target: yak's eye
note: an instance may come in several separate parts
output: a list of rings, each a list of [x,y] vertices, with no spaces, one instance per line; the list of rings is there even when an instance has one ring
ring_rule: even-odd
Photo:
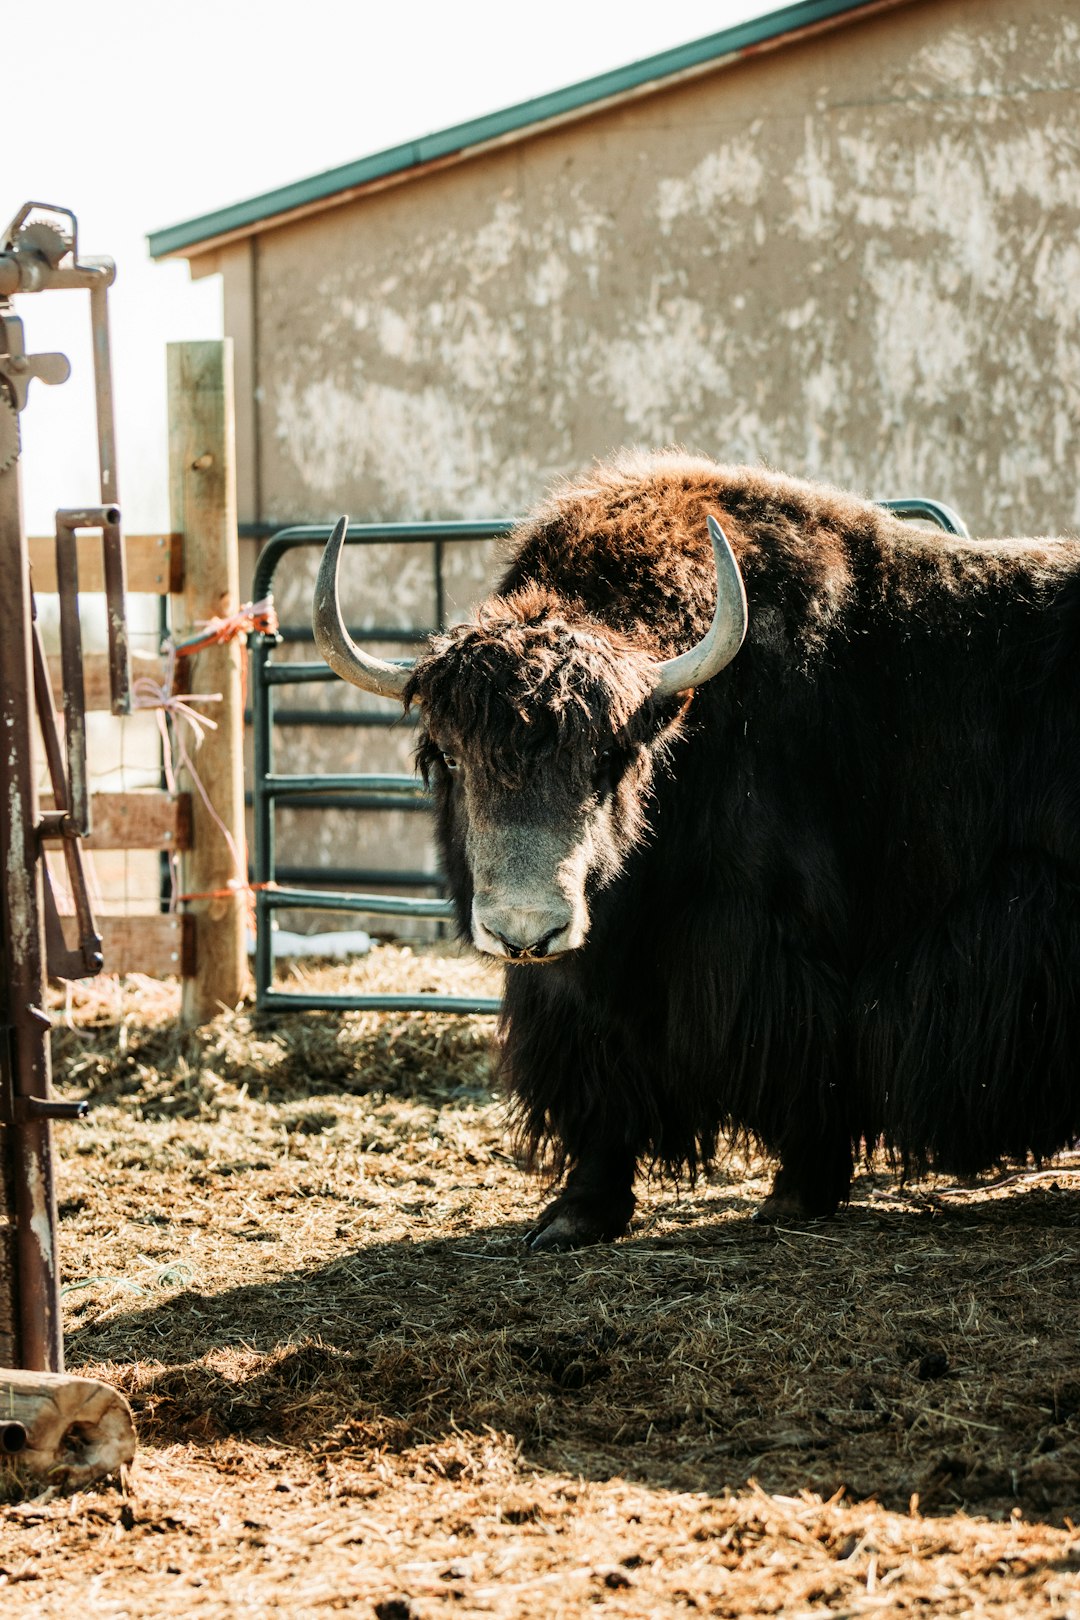
[[[610,771],[614,756],[614,750],[609,748],[601,751],[596,755],[594,763],[594,776],[597,782],[602,781]]]
[[[460,763],[457,757],[443,751],[441,758],[448,771],[455,772],[460,769]]]

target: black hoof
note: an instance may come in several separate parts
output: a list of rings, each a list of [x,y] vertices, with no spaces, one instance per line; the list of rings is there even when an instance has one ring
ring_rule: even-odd
[[[526,1236],[526,1245],[531,1252],[564,1252],[594,1244],[611,1241],[623,1235],[628,1228],[634,1205],[632,1195],[627,1199],[620,1199],[614,1208],[609,1203],[599,1207],[596,1202],[564,1193],[547,1206],[536,1225]]]
[[[551,1220],[538,1226],[528,1233],[525,1242],[531,1252],[561,1253],[605,1241],[605,1233],[600,1225],[581,1212],[563,1211],[554,1214]]]

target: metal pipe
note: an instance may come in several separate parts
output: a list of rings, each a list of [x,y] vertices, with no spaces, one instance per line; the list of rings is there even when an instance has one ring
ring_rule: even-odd
[[[265,993],[260,1004],[263,1008],[294,1011],[319,1010],[412,1012],[493,1015],[498,1015],[502,1007],[501,999],[483,997],[471,998],[450,996],[433,993],[385,995],[315,995],[270,990]]]
[[[115,280],[115,265],[111,260],[90,258],[74,264],[53,267],[36,254],[16,250],[0,253],[0,297],[10,297],[14,294],[67,289],[104,290]]]
[[[360,627],[348,627],[351,638],[358,642],[390,642],[408,645],[422,645],[437,633],[437,627],[425,628],[390,626]],[[313,644],[313,627],[309,623],[305,625],[289,626],[280,626],[275,633],[276,640],[281,643],[302,643]]]
[[[325,884],[335,887],[344,886],[367,886],[374,885],[391,888],[424,888],[443,889],[446,880],[439,874],[422,871],[388,871],[381,869],[357,868],[331,868],[279,865],[276,869],[277,880],[287,885],[311,886]]]
[[[79,936],[78,951],[72,952],[65,946],[58,916],[54,919],[59,938],[54,941],[50,932],[51,892],[47,866],[43,867],[43,896],[45,903],[47,969],[52,976],[67,978],[91,976],[102,970],[101,939],[96,930],[87,889],[78,837],[89,829],[89,801],[81,824],[76,822],[63,765],[50,677],[38,622],[35,616],[32,628],[33,669],[38,728],[43,741],[55,807],[53,811],[40,813],[37,829],[39,844],[57,838],[62,841],[69,889],[74,900]],[[82,670],[79,662],[80,692]]]
[[[0,1425],[0,1451],[9,1455],[17,1454],[26,1448],[28,1440],[28,1433],[24,1424],[16,1420],[9,1420]]]
[[[57,1099],[41,1099],[34,1096],[22,1100],[22,1108],[28,1118],[41,1120],[52,1119],[75,1121],[85,1118],[89,1111],[89,1103],[84,1099],[69,1101]]]
[[[278,775],[269,773],[261,780],[264,791],[275,798],[279,793],[334,792],[350,791],[380,793],[386,795],[400,795],[410,798],[423,795],[425,791],[422,781],[414,776],[369,774]]]
[[[515,519],[506,518],[484,521],[461,520],[441,522],[358,524],[350,526],[346,544],[351,546],[390,542],[397,543],[430,543],[436,540],[479,540],[500,538],[510,533],[515,525]],[[326,543],[334,525],[295,525],[275,532],[260,551],[253,579],[253,600],[260,600],[269,594],[274,572],[283,555],[299,547]]]
[[[451,919],[454,914],[452,903],[446,900],[366,894],[355,892],[277,888],[265,892],[266,910],[313,910],[409,916],[417,918]]]
[[[12,1147],[20,1362],[31,1371],[63,1371],[51,1129],[48,1118],[33,1118],[22,1104],[28,1099],[50,1100],[49,1019],[43,1008],[45,990],[42,865],[37,842],[38,802],[32,764],[32,666],[29,567],[17,463],[0,475],[0,574],[10,595],[4,634],[0,638],[0,800],[0,885],[3,913],[2,1023],[9,1027],[10,1037],[4,1061],[10,1067],[13,1111],[9,1129]]]
[[[434,607],[436,624],[442,628],[445,622],[444,550],[445,542],[443,535],[436,535],[433,541]]]
[[[65,746],[67,758],[68,798],[67,807],[72,825],[81,837],[90,833],[90,808],[86,753],[86,721],[81,632],[78,610],[78,567],[75,528],[85,524],[73,524],[65,520],[86,515],[57,512],[56,517],[56,568],[59,603]],[[50,711],[53,701],[49,692]]]
[[[101,498],[103,505],[114,505],[118,500],[118,486],[107,296],[107,289],[113,278],[108,281],[97,280],[92,284],[90,301]]]
[[[98,418],[102,495],[107,505],[56,511],[57,575],[61,590],[61,612],[62,630],[65,612],[61,570],[62,552],[71,556],[71,578],[77,578],[75,530],[92,528],[101,531],[109,654],[111,713],[124,716],[130,712],[130,681],[125,610],[126,562],[121,532],[121,511],[109,494],[115,495],[115,453],[107,330],[103,345],[98,342],[98,325],[94,326],[95,381]],[[69,684],[65,674],[65,691]]]
[[[327,809],[357,811],[392,811],[398,813],[420,813],[432,810],[432,799],[427,796],[410,799],[358,792],[353,794],[335,793],[280,793],[273,795],[274,806],[279,809],[285,808],[314,811]],[[255,802],[254,792],[245,792],[245,804],[252,807]]]
[[[49,669],[35,609],[32,630],[32,653],[35,700],[38,713],[42,718],[41,732],[55,808],[54,812],[44,812],[39,819],[39,837],[63,836],[68,824],[69,798],[59,738]]]
[[[273,723],[277,728],[388,729],[401,726],[407,728],[418,725],[418,715],[413,711],[406,715],[369,711],[289,708],[276,710]],[[244,716],[245,724],[250,727],[253,722],[253,710],[247,709]]]
[[[115,275],[114,269],[112,275],[93,284],[90,297],[101,500],[110,513],[102,519],[103,565],[106,602],[110,675],[111,713],[122,716],[130,713],[130,675],[125,607],[126,591],[126,561],[120,526],[120,513],[116,506],[118,499],[118,480],[107,296],[107,289]]]
[[[876,503],[904,519],[925,518],[944,531],[962,538],[970,538],[970,533],[964,521],[955,510],[944,503],[922,497],[884,500]]]
[[[120,524],[120,510],[115,504],[107,506],[57,510],[56,516],[57,527],[72,532],[82,529],[99,529],[108,524]]]
[[[254,779],[252,794],[253,809],[253,863],[254,867],[256,939],[254,966],[257,1005],[262,1006],[273,979],[273,959],[270,909],[266,903],[266,890],[259,886],[275,879],[274,824],[274,797],[264,786],[273,766],[273,693],[266,677],[271,638],[258,633],[249,637],[253,724]]]
[[[327,665],[321,661],[317,663],[295,663],[271,664],[266,667],[265,679],[268,685],[279,686],[298,685],[312,683],[331,683],[339,681],[340,677]],[[397,704],[395,715],[397,719],[403,718],[401,706]]]

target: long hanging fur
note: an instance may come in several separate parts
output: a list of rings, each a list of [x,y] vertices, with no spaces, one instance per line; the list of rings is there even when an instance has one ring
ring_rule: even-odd
[[[718,516],[741,562],[751,610],[747,644],[731,666],[696,692],[682,717],[666,716],[667,754],[637,799],[633,772],[622,784],[628,833],[620,873],[591,897],[592,927],[585,946],[549,968],[508,972],[502,1064],[528,1147],[574,1163],[604,1141],[616,1153],[691,1169],[712,1157],[721,1136],[748,1135],[781,1158],[811,1205],[829,1209],[846,1196],[852,1149],[881,1142],[909,1163],[968,1173],[1002,1158],[1051,1154],[1080,1135],[1080,541],[967,541],[916,531],[858,497],[769,473],[668,454],[623,458],[559,489],[515,535],[512,564],[476,626],[451,633],[418,665],[409,695],[422,702],[427,739],[447,716],[480,732],[510,772],[525,747],[581,752],[612,727],[645,723],[648,660],[682,651],[707,628],[715,585],[705,515]],[[445,862],[466,934],[471,894],[460,813],[446,782],[435,784]],[[514,625],[547,626],[552,655],[523,673]],[[420,762],[431,769],[434,745],[423,740]]]

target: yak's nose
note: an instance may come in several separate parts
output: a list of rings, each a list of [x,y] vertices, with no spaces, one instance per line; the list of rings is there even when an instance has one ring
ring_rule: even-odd
[[[505,947],[507,955],[512,958],[535,957],[542,957],[547,954],[548,948],[557,935],[563,932],[563,926],[558,926],[529,943],[520,943],[500,933],[495,935]]]
[[[474,935],[481,948],[514,960],[542,958],[558,952],[562,936],[566,936],[574,919],[570,906],[518,907],[484,906],[478,903],[474,907]]]

